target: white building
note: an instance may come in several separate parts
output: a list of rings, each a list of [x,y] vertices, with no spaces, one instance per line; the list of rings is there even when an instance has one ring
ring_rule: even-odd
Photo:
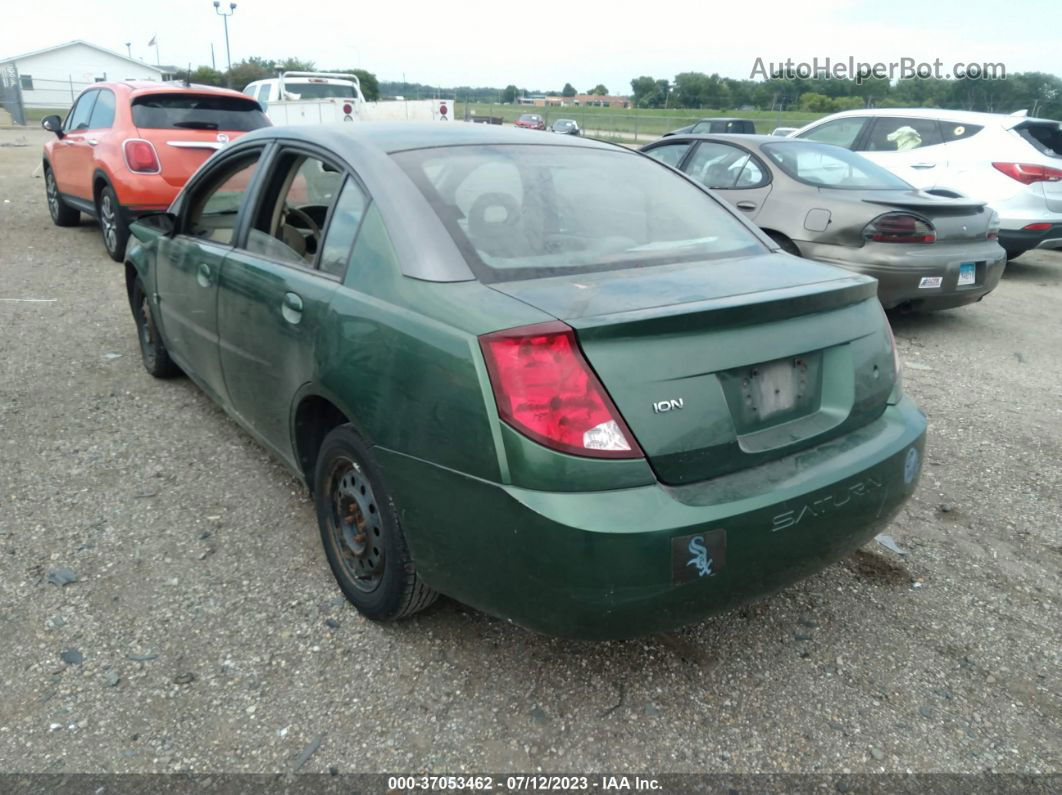
[[[96,82],[119,80],[136,80],[159,81],[172,77],[173,67],[151,65],[81,40],[70,42],[12,57],[0,59],[0,66],[12,62],[18,70],[24,107],[67,108],[84,88]]]

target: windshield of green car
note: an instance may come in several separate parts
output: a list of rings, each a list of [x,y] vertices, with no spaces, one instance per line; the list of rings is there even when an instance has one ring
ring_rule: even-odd
[[[400,152],[392,155],[427,198],[477,276],[483,281],[502,281],[732,257],[762,252],[765,246],[738,220],[695,184],[647,157],[627,151],[577,147],[530,145],[488,145],[437,148]]]
[[[818,187],[841,189],[882,190],[909,190],[912,186],[890,172],[867,159],[839,146],[800,140],[789,140],[782,142],[763,144],[760,150],[787,175],[800,182]]]

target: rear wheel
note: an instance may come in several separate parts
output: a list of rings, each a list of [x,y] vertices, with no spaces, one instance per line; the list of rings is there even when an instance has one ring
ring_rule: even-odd
[[[50,166],[45,166],[44,170],[47,200],[50,214],[54,224],[61,227],[76,226],[80,220],[80,212],[66,205],[59,193],[53,172]]]
[[[137,278],[133,286],[132,305],[144,367],[155,378],[169,378],[179,374],[180,370],[170,357],[164,343],[158,333],[148,298],[144,290],[141,280]]]
[[[397,511],[378,474],[367,446],[350,425],[341,425],[326,436],[318,456],[314,476],[314,499],[323,546],[334,575],[345,596],[368,619],[383,621],[408,616],[432,604],[438,596],[417,574],[398,521]]]
[[[800,251],[794,242],[784,235],[778,232],[768,231],[768,236],[784,251],[795,256],[802,256]]]
[[[113,189],[107,184],[100,190],[97,202],[97,215],[105,247],[110,257],[117,262],[123,262],[129,235],[129,229],[123,217],[120,206]]]

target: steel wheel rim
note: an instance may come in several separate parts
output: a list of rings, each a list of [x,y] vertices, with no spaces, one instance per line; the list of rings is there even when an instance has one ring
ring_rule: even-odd
[[[49,208],[51,214],[54,219],[58,217],[59,207],[59,202],[57,188],[53,172],[49,169],[46,175],[46,189]]]
[[[350,458],[342,457],[335,461],[328,479],[328,491],[329,505],[328,528],[337,559],[355,586],[362,592],[370,593],[379,586],[385,567],[382,517],[371,485],[362,468]]]
[[[117,243],[117,229],[114,206],[110,195],[106,192],[101,199],[101,223],[105,244],[109,251],[115,251]]]

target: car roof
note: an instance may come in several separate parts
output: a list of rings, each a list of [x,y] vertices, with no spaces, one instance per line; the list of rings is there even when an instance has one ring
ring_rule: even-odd
[[[586,139],[567,139],[562,142],[538,132],[508,126],[451,122],[426,122],[378,123],[368,123],[317,125],[300,125],[262,128],[240,137],[241,142],[264,138],[284,138],[323,145],[342,155],[351,156],[359,145],[387,154],[408,150],[456,146],[522,144],[545,146],[572,146],[613,151],[633,151],[617,145]]]
[[[1024,116],[1020,113],[1004,114],[936,108],[864,108],[831,114],[811,124],[817,124],[823,121],[840,118],[866,116],[883,117],[902,117],[940,119],[985,126],[1025,120],[1051,122],[1055,120]]]
[[[182,93],[201,94],[205,93],[236,97],[247,99],[246,95],[230,89],[200,84],[187,84],[178,81],[164,82],[142,81],[107,81],[94,84],[85,90],[100,88],[108,88],[125,92],[131,96],[139,96],[145,94],[168,93],[178,94]]]

